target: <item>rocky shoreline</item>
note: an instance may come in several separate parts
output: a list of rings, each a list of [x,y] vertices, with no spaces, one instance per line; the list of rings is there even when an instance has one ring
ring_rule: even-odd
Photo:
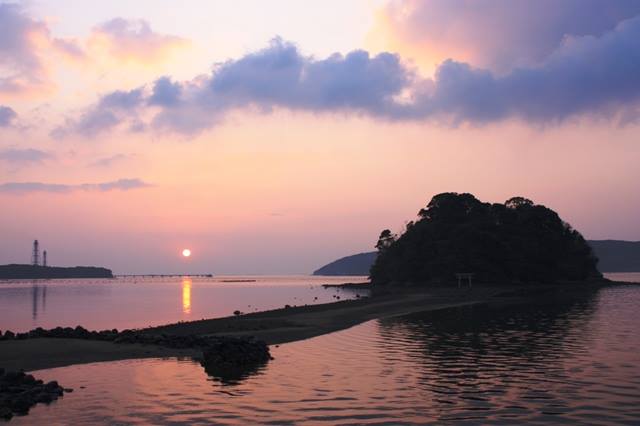
[[[263,360],[267,361],[271,358],[268,346],[263,342],[255,340],[252,336],[243,337],[223,336],[177,335],[147,333],[136,330],[126,330],[118,331],[117,329],[97,331],[90,331],[81,326],[74,327],[58,327],[46,330],[40,327],[24,333],[15,333],[9,330],[4,332],[0,331],[0,341],[13,340],[22,340],[40,338],[53,338],[91,340],[104,341],[123,344],[137,344],[154,345],[179,349],[191,348],[202,349],[203,354],[218,351],[219,355],[207,357],[218,361],[237,365],[254,362],[252,360]]]
[[[198,349],[201,355],[193,358],[203,366],[206,373],[222,383],[232,383],[254,373],[268,363],[272,358],[267,344],[252,337],[214,336],[151,334],[133,330],[114,330],[91,331],[79,326],[74,328],[68,327],[59,327],[52,329],[37,328],[25,333],[15,333],[8,330],[0,333],[0,341],[42,339],[70,339],[93,340],[123,344],[134,344],[151,345],[177,349]],[[5,373],[4,369],[0,367],[0,419],[10,420],[14,415],[23,415],[28,414],[29,409],[38,403],[50,403],[72,389],[63,389],[56,381],[45,383],[22,371]]]
[[[9,420],[15,415],[26,415],[32,407],[39,403],[48,404],[63,396],[65,392],[71,392],[73,389],[66,389],[61,386],[55,381],[51,381],[47,383],[21,371],[15,372],[6,372],[0,367],[0,420]]]

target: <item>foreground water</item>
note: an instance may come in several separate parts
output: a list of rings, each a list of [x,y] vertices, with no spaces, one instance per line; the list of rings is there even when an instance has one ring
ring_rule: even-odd
[[[207,376],[201,366],[188,360],[147,360],[99,363],[38,371],[38,377],[57,380],[76,390],[51,406],[36,406],[28,416],[14,419],[15,424],[250,424],[543,424],[640,424],[640,286],[606,288],[569,301],[500,308],[470,307],[370,322],[340,332],[271,348],[276,360],[240,382],[222,382],[220,378]]]
[[[133,328],[232,315],[234,311],[251,312],[297,305],[322,303],[368,295],[366,290],[353,291],[348,289],[323,288],[321,284],[334,284],[366,281],[366,277],[264,276],[230,276],[209,278],[138,278],[51,280],[0,282],[0,330],[25,331],[38,327],[50,328],[58,326],[71,327],[81,325],[89,329]]]

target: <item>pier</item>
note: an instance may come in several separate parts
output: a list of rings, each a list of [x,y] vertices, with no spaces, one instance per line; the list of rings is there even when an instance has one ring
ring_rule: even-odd
[[[120,278],[132,277],[143,278],[155,278],[188,277],[213,277],[213,274],[118,274],[113,277]]]

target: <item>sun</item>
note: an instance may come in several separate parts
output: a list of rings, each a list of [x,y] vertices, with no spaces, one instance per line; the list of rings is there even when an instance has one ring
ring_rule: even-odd
[[[182,250],[182,256],[186,258],[191,256],[191,250],[186,248]]]

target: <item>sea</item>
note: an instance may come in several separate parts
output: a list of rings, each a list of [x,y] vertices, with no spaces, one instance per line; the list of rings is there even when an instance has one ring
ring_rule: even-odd
[[[208,375],[199,364],[188,359],[149,359],[97,363],[35,371],[37,378],[56,381],[75,390],[52,404],[34,406],[28,416],[11,419],[11,424],[83,424],[295,425],[500,424],[545,424],[640,425],[640,286],[631,285],[597,289],[569,302],[548,300],[517,307],[471,306],[367,322],[345,330],[301,341],[270,347],[274,360],[245,378],[232,380]],[[0,329],[24,330],[38,326],[82,324],[88,328],[131,328],[203,317],[224,316],[231,312],[325,302],[366,296],[362,290],[324,288],[322,284],[358,281],[358,277],[233,277],[201,279],[124,279],[88,283],[74,281],[0,284]],[[640,273],[607,275],[614,280],[640,282]]]

